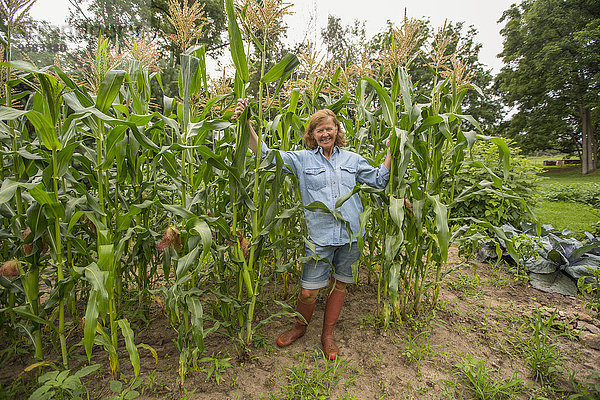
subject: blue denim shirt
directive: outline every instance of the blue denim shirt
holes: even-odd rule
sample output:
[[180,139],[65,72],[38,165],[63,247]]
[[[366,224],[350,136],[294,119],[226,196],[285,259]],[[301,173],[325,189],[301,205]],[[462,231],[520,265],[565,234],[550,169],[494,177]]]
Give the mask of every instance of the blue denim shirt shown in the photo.
[[[378,167],[371,166],[366,159],[355,153],[341,149],[336,145],[329,160],[324,156],[321,146],[313,150],[287,151],[277,150],[283,161],[289,168],[286,172],[292,173],[298,178],[302,201],[305,206],[315,201],[322,201],[330,210],[334,210],[336,201],[342,196],[353,190],[356,183],[365,184],[375,188],[383,188],[389,183],[390,173],[383,164]],[[349,222],[353,235],[350,241],[344,222],[336,221],[332,214],[304,210],[310,241],[320,246],[337,246],[356,241],[359,232],[364,235],[360,230],[359,216],[364,211],[359,195],[355,194],[350,198],[338,209],[345,220]],[[263,158],[269,150],[264,141],[261,147]]]

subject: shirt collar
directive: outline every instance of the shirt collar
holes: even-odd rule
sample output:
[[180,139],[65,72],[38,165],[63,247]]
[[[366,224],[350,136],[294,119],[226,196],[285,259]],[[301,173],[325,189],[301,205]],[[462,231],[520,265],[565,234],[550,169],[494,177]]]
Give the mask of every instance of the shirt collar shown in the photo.
[[[317,146],[313,151],[315,154],[320,152],[323,156],[323,148],[319,146]],[[335,145],[333,151],[332,150],[332,155],[335,153],[340,151],[340,149],[338,145]]]

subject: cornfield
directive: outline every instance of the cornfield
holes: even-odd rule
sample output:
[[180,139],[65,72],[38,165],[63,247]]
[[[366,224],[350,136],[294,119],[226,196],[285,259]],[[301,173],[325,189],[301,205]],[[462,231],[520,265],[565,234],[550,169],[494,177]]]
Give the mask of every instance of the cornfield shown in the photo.
[[[354,273],[377,281],[379,308],[377,318],[382,328],[435,305],[450,244],[450,213],[453,203],[470,195],[453,191],[453,178],[464,164],[486,168],[469,160],[469,149],[476,140],[490,140],[498,146],[506,170],[509,161],[508,148],[502,140],[484,136],[473,118],[462,113],[461,104],[470,85],[464,67],[455,59],[439,57],[428,95],[421,95],[409,75],[412,44],[402,42],[411,26],[407,19],[386,58],[372,61],[372,68],[316,68],[307,64],[307,55],[288,54],[266,71],[269,26],[253,31],[247,9],[226,0],[230,51],[235,70],[232,88],[217,92],[206,79],[205,47],[192,45],[185,37],[178,38],[184,47],[180,60],[179,91],[176,96],[158,98],[151,88],[162,85],[160,72],[152,70],[152,62],[140,57],[114,60],[110,41],[99,39],[90,86],[80,84],[75,75],[56,66],[42,68],[6,57],[4,105],[0,109],[0,188],[2,276],[0,321],[5,332],[24,333],[40,366],[46,359],[44,343],[51,342],[60,350],[62,366],[68,369],[72,335],[80,335],[89,361],[93,352],[106,352],[114,378],[118,379],[123,366],[118,352],[122,337],[136,377],[140,368],[139,349],[150,346],[136,343],[135,334],[124,312],[135,296],[139,309],[147,313],[151,302],[160,302],[177,336],[176,345],[179,355],[179,385],[183,385],[187,371],[204,355],[206,336],[222,334],[236,343],[241,357],[248,357],[253,338],[263,325],[294,312],[286,303],[277,301],[279,312],[257,321],[256,311],[268,296],[284,299],[302,262],[305,235],[302,204],[294,178],[284,173],[284,165],[276,152],[254,158],[248,150],[247,119],[251,119],[260,138],[272,148],[290,150],[301,149],[304,123],[316,109],[331,108],[342,122],[350,148],[378,166],[386,155],[385,141],[390,135],[393,160],[389,187],[381,190],[358,186],[337,202],[336,208],[357,192],[365,208],[360,220],[367,234],[359,243],[363,256]],[[231,118],[237,98],[244,98],[250,81],[248,47],[250,42],[260,45],[258,89],[238,121]],[[340,217],[340,212],[315,202],[306,208]],[[265,292],[266,287],[276,287],[274,296]],[[492,174],[492,183],[499,186],[501,179]]]

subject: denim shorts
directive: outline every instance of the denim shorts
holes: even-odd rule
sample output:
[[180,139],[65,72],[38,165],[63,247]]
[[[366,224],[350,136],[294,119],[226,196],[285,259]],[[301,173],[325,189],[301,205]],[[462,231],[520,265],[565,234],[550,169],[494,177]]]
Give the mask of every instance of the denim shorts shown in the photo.
[[[339,246],[322,246],[316,245],[316,252],[320,260],[312,259],[304,263],[301,283],[301,287],[305,289],[321,289],[328,285],[332,265],[334,269],[333,274],[336,280],[345,283],[354,283],[352,271],[352,264],[359,260],[360,256],[360,251],[357,243],[354,242]],[[310,248],[306,247],[306,256],[311,258],[314,254]]]

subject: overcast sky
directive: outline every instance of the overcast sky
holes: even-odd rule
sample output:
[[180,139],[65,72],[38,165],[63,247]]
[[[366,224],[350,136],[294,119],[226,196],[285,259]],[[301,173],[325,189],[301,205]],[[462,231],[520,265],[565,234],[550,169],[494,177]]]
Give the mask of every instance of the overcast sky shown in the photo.
[[[429,18],[434,28],[441,27],[445,20],[456,22],[465,22],[466,26],[473,25],[479,33],[475,40],[482,44],[479,60],[498,73],[503,63],[495,56],[502,51],[502,38],[499,32],[503,25],[497,23],[504,11],[520,0],[404,0],[291,0],[295,14],[285,18],[289,27],[287,40],[290,44],[307,38],[315,43],[320,43],[320,31],[325,25],[329,14],[339,17],[344,25],[350,24],[356,19],[366,22],[367,38],[384,29],[387,20],[391,20],[397,27],[402,23],[405,8],[409,17],[420,18]],[[38,0],[31,10],[31,16],[36,19],[44,19],[56,25],[64,26],[70,4],[68,0]]]

